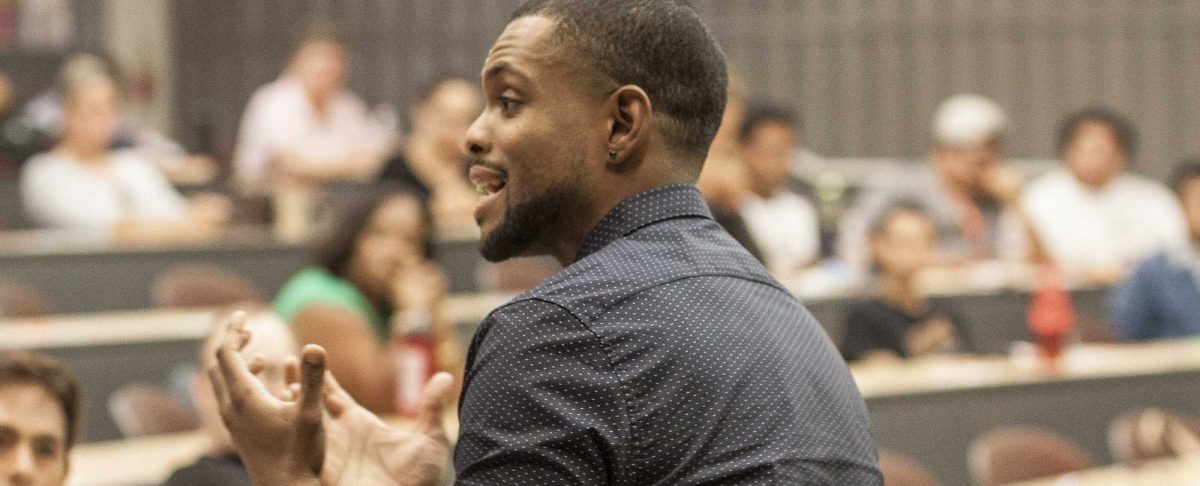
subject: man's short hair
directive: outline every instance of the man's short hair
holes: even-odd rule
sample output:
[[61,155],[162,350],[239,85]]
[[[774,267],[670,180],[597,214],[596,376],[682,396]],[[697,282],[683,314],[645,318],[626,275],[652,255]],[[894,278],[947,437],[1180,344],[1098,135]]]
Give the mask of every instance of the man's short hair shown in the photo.
[[298,25],[292,40],[292,47],[293,53],[298,52],[302,48],[313,43],[324,43],[336,45],[345,48],[349,47],[349,42],[343,30],[332,19],[321,17],[311,19],[306,23]]
[[1111,109],[1104,107],[1094,107],[1072,113],[1059,126],[1057,146],[1060,155],[1064,154],[1077,135],[1079,128],[1088,123],[1096,123],[1104,125],[1112,132],[1115,142],[1127,159],[1132,159],[1136,148],[1136,131],[1128,120]]
[[1170,185],[1177,195],[1183,196],[1184,185],[1193,180],[1200,180],[1200,156],[1196,156],[1185,160],[1179,163],[1172,172],[1170,180]]
[[778,104],[756,103],[749,108],[746,113],[738,132],[738,141],[745,144],[753,135],[755,130],[762,125],[769,123],[777,123],[789,126],[798,132],[801,128],[797,117],[794,112]]
[[41,387],[52,396],[59,405],[66,419],[65,430],[65,448],[69,449],[75,440],[80,401],[80,392],[78,384],[72,373],[61,363],[52,357],[44,354],[25,352],[0,352],[0,387],[15,385],[35,385]]
[[868,235],[873,238],[881,237],[887,232],[892,221],[896,217],[903,214],[914,214],[932,221],[932,214],[926,205],[915,199],[907,198],[898,198],[888,202],[885,208],[873,217],[868,223]]
[[529,0],[514,13],[513,20],[523,17],[540,15],[558,21],[554,33],[557,43],[588,66],[621,85],[637,85],[645,91],[653,104],[666,142],[673,150],[693,157],[698,169],[721,122],[726,100],[727,74],[723,53],[690,4],[683,0]]

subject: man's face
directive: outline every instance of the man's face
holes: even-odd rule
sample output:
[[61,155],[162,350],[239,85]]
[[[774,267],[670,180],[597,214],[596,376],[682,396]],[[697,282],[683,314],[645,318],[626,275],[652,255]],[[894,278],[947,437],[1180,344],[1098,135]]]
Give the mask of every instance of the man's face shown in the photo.
[[115,86],[111,81],[99,79],[83,83],[72,90],[66,103],[64,117],[64,137],[74,144],[92,150],[106,150],[114,139],[117,131],[119,121],[118,106],[118,94]]
[[343,89],[345,81],[346,61],[346,56],[344,48],[336,43],[328,42],[311,42],[301,47],[297,53],[294,62],[294,73],[298,78],[311,99],[319,103],[323,103],[331,99]]
[[911,278],[933,261],[936,253],[936,229],[928,217],[917,213],[901,212],[890,217],[883,232],[873,237],[871,242],[876,261],[884,274],[900,278]]
[[1192,177],[1185,181],[1182,186],[1180,194],[1181,198],[1181,202],[1193,240],[1200,243],[1200,177]]
[[417,107],[414,119],[415,131],[433,136],[440,150],[448,152],[462,151],[465,135],[473,120],[479,114],[480,96],[476,87],[464,80],[453,79],[442,83],[427,100]]
[[934,161],[936,169],[944,181],[960,189],[970,193],[983,193],[986,177],[1000,164],[1000,143],[996,141],[986,141],[964,146],[939,146],[935,151]]
[[34,383],[16,383],[0,386],[0,480],[8,486],[59,485],[64,483],[68,472],[66,427],[67,419],[57,400],[44,388]]
[[786,186],[789,175],[790,163],[798,137],[794,128],[786,123],[772,121],[760,124],[756,127],[742,146],[742,157],[747,167],[753,188],[760,196],[767,197]]
[[484,193],[475,209],[475,219],[481,230],[481,252],[486,259],[497,261],[521,255],[547,254],[561,241],[570,219],[589,203],[589,193],[605,190],[593,182],[605,165],[594,161],[605,159],[610,130],[603,112],[605,96],[583,82],[579,67],[555,51],[551,37],[555,22],[545,17],[531,16],[518,19],[510,23],[492,48],[483,68],[485,109],[467,131],[466,146],[476,160],[471,164],[470,179]]
[[1064,157],[1068,168],[1077,179],[1085,185],[1096,188],[1104,186],[1125,167],[1125,155],[1118,144],[1112,128],[1105,124],[1096,122],[1085,122],[1077,128],[1074,136],[1067,148]]

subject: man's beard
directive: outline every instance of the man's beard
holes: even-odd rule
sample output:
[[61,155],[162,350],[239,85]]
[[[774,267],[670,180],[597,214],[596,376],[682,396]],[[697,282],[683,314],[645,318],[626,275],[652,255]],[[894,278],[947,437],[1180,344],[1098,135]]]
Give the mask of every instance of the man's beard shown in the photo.
[[564,222],[579,205],[580,199],[579,188],[570,182],[555,184],[534,199],[509,207],[506,194],[506,209],[504,219],[497,228],[481,240],[480,251],[485,260],[497,262],[520,256],[530,256],[531,250],[548,251],[552,248]]

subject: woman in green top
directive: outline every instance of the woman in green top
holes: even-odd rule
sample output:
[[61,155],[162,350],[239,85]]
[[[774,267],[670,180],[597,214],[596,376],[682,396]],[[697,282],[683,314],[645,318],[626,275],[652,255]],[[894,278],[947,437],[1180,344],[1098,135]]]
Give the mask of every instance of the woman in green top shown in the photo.
[[457,375],[460,355],[450,330],[441,317],[441,308],[446,292],[446,280],[432,262],[432,224],[428,209],[423,200],[413,192],[401,187],[390,186],[373,194],[346,212],[329,238],[319,249],[316,263],[293,276],[275,298],[273,309],[292,325],[299,342],[319,344],[327,350],[329,369],[337,375],[342,385],[358,402],[376,413],[388,414],[396,412],[398,370],[392,342],[408,325],[431,324],[436,338],[439,367]]

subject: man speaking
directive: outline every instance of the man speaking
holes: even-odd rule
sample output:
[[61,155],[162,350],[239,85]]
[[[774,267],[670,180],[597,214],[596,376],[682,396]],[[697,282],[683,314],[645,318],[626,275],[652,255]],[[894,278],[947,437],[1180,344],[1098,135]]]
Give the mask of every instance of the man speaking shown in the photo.
[[[695,183],[723,113],[727,74],[722,53],[694,11],[685,2],[666,0],[535,0],[522,5],[492,48],[482,69],[487,105],[467,134],[466,146],[476,159],[469,176],[483,194],[474,214],[482,232],[481,252],[490,260],[553,254],[565,270],[489,314],[471,343],[459,412],[461,430],[453,456],[458,484],[586,485],[719,484],[881,484],[864,404],[836,350],[811,315],[712,220]],[[446,441],[436,419],[447,378],[437,376],[427,390],[427,407],[417,432],[389,429],[352,403],[331,377],[324,380],[324,353],[316,346],[305,348],[302,385],[295,400],[266,395],[236,351],[245,337],[234,322],[210,374],[237,447],[257,484],[438,484]]]

